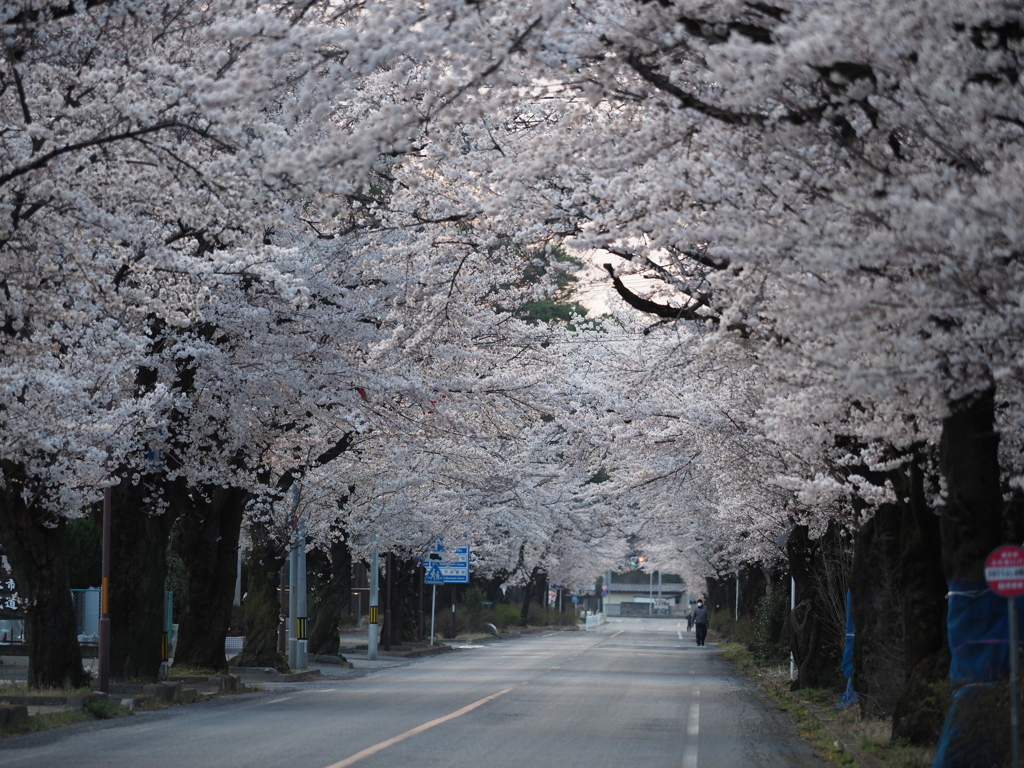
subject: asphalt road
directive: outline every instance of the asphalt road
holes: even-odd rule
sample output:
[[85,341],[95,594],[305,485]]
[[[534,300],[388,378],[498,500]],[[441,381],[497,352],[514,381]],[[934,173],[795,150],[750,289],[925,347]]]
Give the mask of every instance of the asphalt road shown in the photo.
[[231,697],[0,741],[0,766],[102,768],[129,766],[133,768],[243,768],[397,768],[536,768],[546,766],[677,768],[821,768],[825,764],[816,758],[786,716],[757,696],[749,683],[733,674],[712,643],[700,648],[671,620],[621,619],[597,631],[527,636],[421,659],[373,664],[356,660],[357,670],[312,683],[285,685],[268,684],[263,692]]

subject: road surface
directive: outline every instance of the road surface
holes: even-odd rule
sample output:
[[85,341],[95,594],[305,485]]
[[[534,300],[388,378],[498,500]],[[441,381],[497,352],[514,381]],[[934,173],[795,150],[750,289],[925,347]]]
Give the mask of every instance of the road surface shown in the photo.
[[756,694],[749,682],[735,675],[711,643],[701,648],[672,619],[616,619],[596,632],[560,632],[501,641],[426,658],[375,663],[355,660],[358,669],[304,684],[268,684],[263,692],[230,697],[0,741],[0,767],[47,768],[53,767],[210,768],[397,768],[536,768],[546,766],[579,766],[583,768],[823,768],[787,717]]

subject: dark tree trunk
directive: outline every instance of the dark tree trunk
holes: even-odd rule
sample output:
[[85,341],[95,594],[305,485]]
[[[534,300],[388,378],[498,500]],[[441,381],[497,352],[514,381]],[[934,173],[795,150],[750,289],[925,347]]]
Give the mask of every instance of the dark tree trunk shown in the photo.
[[507,600],[500,587],[508,580],[508,572],[501,570],[496,572],[484,582],[485,598],[487,601],[495,604],[507,602]]
[[[767,593],[765,572],[760,568],[741,568],[739,580],[739,613],[741,617],[754,615],[761,600]],[[736,576],[728,576],[705,580],[705,587],[710,610],[724,611],[730,616],[735,616],[736,604]],[[657,595],[657,584],[654,585],[654,594]]]
[[797,585],[797,605],[790,613],[788,623],[791,647],[798,670],[798,676],[794,688],[823,687],[834,687],[840,679],[841,647],[837,647],[828,629],[818,590],[821,579],[814,569],[822,567],[816,563],[816,551],[820,543],[810,541],[807,526],[796,526],[790,533],[787,543],[787,552],[791,569]]
[[954,696],[934,764],[938,768],[1008,764],[1009,738],[1004,724],[1008,696],[1006,656],[987,643],[971,643],[976,639],[990,638],[999,625],[1002,600],[987,590],[983,567],[989,552],[1005,541],[1016,526],[1011,505],[1003,505],[998,452],[999,437],[995,429],[994,390],[990,389],[953,404],[950,415],[944,420],[940,445],[940,466],[946,489],[945,503],[940,509],[941,552],[944,571],[951,585],[948,613],[949,644],[952,657],[951,678]]
[[901,533],[900,580],[903,586],[904,652],[908,672],[922,662],[945,650],[946,646],[946,630],[945,623],[947,586],[941,563],[934,553],[941,551],[941,538],[939,516],[927,504],[924,487],[924,475],[917,459],[910,466],[906,477],[907,503],[903,505]]
[[886,504],[879,508],[871,520],[861,526],[855,537],[854,567],[850,578],[853,612],[856,634],[854,648],[853,681],[862,713],[874,717],[890,717],[903,689],[906,676],[902,617],[900,611],[900,587],[901,511],[896,505]]
[[900,573],[902,592],[904,656],[907,683],[893,711],[893,738],[920,745],[934,744],[938,738],[949,706],[948,677],[950,658],[946,634],[946,582],[939,559],[934,555],[941,550],[939,518],[927,505],[920,457],[915,457],[897,487],[900,496],[907,500],[902,506]]
[[264,523],[253,523],[249,528],[252,546],[247,562],[248,588],[244,606],[245,645],[238,661],[239,666],[272,667],[281,670],[287,670],[287,661],[277,649],[279,623],[281,615],[280,597],[278,591],[281,570],[286,558],[285,548],[270,535]]
[[943,425],[940,455],[941,470],[946,484],[946,502],[940,512],[942,562],[947,578],[984,584],[984,562],[989,553],[1005,540],[1009,526],[1004,524],[998,453],[999,436],[994,429],[994,392],[989,390],[964,403],[957,404]]
[[343,611],[349,604],[351,593],[352,556],[346,541],[339,539],[331,543],[329,558],[320,550],[309,552],[308,561],[320,567],[311,567],[312,605],[311,615],[312,629],[309,637],[308,650],[311,657],[318,654],[333,655],[338,653],[340,642],[339,626]]
[[392,620],[395,631],[395,637],[399,643],[420,640],[418,613],[419,594],[422,572],[417,562],[412,559],[406,560],[395,556],[392,561],[395,571],[395,579],[393,583],[392,608]]
[[522,625],[526,626],[528,622],[530,604],[533,599],[537,576],[540,567],[535,567],[532,571],[530,576],[524,588],[520,619]]
[[225,671],[227,667],[224,644],[231,620],[231,610],[237,573],[238,541],[245,508],[250,496],[245,490],[233,487],[209,486],[200,489],[192,488],[181,481],[175,485],[171,508],[181,512],[171,544],[185,565],[188,598],[180,614],[174,663],[176,667],[202,668]]
[[174,516],[173,512],[152,515],[148,513],[149,498],[157,491],[144,479],[137,484],[123,477],[120,483],[112,489],[110,575],[109,605],[111,626],[110,669],[111,678],[117,680],[157,680],[162,662],[161,645],[163,629],[163,605],[167,572],[167,547]]
[[83,668],[80,647],[78,643],[76,616],[71,596],[64,538],[66,525],[63,519],[44,510],[27,504],[23,493],[26,474],[24,466],[8,461],[0,461],[4,483],[0,490],[0,533],[20,597],[28,601],[25,626],[29,657],[28,683],[32,687],[78,687],[86,685],[91,680]]

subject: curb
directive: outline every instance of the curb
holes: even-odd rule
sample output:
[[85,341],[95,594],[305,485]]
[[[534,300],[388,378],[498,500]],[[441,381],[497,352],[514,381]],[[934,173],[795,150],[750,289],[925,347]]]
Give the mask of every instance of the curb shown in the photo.
[[788,695],[796,702],[807,709],[820,723],[839,746],[853,757],[856,762],[863,768],[884,768],[883,764],[874,756],[860,748],[852,737],[842,729],[830,715],[828,711],[809,701],[791,691],[787,691]]
[[231,667],[228,672],[235,677],[245,675],[251,678],[256,676],[260,681],[271,682],[305,682],[321,678],[321,672],[317,669],[308,669],[290,673],[281,673],[271,667]]

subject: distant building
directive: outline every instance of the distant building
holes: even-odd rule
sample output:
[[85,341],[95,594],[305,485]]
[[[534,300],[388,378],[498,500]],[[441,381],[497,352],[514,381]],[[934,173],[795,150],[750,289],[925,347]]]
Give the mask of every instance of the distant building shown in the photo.
[[608,595],[604,600],[605,614],[609,616],[683,616],[688,611],[690,596],[680,577],[674,574],[663,574],[660,583],[656,572],[652,580],[649,574],[634,571],[622,574],[614,573],[608,586]]

